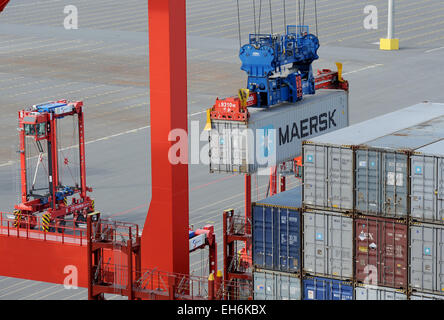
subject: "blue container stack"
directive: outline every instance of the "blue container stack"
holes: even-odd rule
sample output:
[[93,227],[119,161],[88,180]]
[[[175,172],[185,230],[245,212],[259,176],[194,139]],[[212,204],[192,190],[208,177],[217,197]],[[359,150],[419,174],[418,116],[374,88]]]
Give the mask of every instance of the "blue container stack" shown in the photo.
[[[295,282],[301,283],[300,275],[301,269],[301,221],[302,193],[301,186],[293,189],[280,193],[266,199],[254,203],[252,207],[253,239],[253,260],[255,279],[272,279],[269,285],[255,283],[255,296],[265,297],[268,299],[276,299],[279,295],[277,288],[288,286],[287,279],[291,279],[293,287]],[[294,298],[300,299],[300,294],[291,296]]]

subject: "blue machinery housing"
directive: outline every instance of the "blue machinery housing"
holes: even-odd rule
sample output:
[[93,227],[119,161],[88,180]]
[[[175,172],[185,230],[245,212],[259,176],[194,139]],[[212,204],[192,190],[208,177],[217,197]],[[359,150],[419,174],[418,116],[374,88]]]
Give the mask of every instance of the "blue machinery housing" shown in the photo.
[[273,105],[283,102],[295,102],[301,99],[303,94],[315,94],[315,83],[311,65],[313,61],[319,58],[317,51],[319,47],[319,39],[314,35],[309,33],[309,26],[302,26],[288,25],[287,30],[285,35],[273,34],[250,34],[249,39],[249,43],[241,47],[239,55],[242,64],[241,69],[247,73],[248,77],[247,89],[257,94],[258,102],[257,107],[267,108]]

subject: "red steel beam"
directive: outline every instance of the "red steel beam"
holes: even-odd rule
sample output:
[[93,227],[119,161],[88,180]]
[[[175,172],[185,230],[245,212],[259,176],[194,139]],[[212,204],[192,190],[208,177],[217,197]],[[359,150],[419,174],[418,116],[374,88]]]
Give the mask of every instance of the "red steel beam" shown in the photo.
[[[144,227],[141,242],[142,254],[142,268],[157,268],[161,271],[185,274],[189,274],[189,245],[188,238],[189,212],[188,165],[183,163],[173,164],[169,161],[169,150],[177,141],[168,141],[169,134],[174,129],[181,129],[187,132],[187,71],[186,48],[186,9],[185,0],[149,0],[148,5],[149,24],[150,94],[152,189],[152,198]],[[183,150],[179,152],[186,152],[185,159],[188,159],[188,150]],[[188,149],[188,140],[182,142]]]
[[9,1],[10,0],[0,0],[0,12],[2,12],[4,8],[5,8]]

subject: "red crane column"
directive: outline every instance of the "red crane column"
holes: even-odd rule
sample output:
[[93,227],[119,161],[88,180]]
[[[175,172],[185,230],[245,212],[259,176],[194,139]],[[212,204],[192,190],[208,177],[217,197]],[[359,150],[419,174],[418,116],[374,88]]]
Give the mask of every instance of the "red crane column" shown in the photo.
[[9,1],[10,0],[0,0],[0,12],[2,12],[4,8],[5,8]]
[[[142,268],[156,268],[163,271],[185,274],[189,274],[189,253],[188,230],[189,222],[188,181],[188,164],[171,164],[168,155],[171,146],[177,143],[168,141],[169,132],[174,129],[184,129],[187,133],[187,76],[186,43],[186,9],[185,0],[148,0],[149,24],[150,96],[152,198],[142,236]],[[187,146],[187,139],[183,143]]]

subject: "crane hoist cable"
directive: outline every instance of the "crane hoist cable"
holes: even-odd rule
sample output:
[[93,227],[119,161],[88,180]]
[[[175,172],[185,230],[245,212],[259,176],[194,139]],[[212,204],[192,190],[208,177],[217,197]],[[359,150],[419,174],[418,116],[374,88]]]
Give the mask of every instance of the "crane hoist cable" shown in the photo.
[[261,21],[262,5],[262,0],[260,0],[259,9],[259,14],[258,29],[258,34],[260,34],[261,25]]
[[272,11],[271,0],[269,0],[270,16],[270,22],[271,30],[271,34],[273,34],[273,24]]
[[305,21],[305,12],[306,2],[307,1],[303,0],[302,16],[302,25],[304,25]]
[[314,4],[315,16],[315,21],[316,31],[316,35],[319,39],[318,34],[318,26],[317,11],[317,0],[314,0]]
[[297,19],[298,23],[296,24],[301,25],[301,7],[300,0],[298,0],[297,3],[298,4],[297,9]]
[[254,22],[254,33],[257,34],[256,16],[256,9],[255,0],[251,0],[253,1],[253,6]]
[[284,22],[284,32],[285,34],[287,24],[286,23],[286,0],[283,0],[283,6]]
[[241,28],[240,19],[240,15],[239,0],[237,0],[237,6],[238,22],[238,32],[239,44],[240,49],[242,45],[241,38]]

